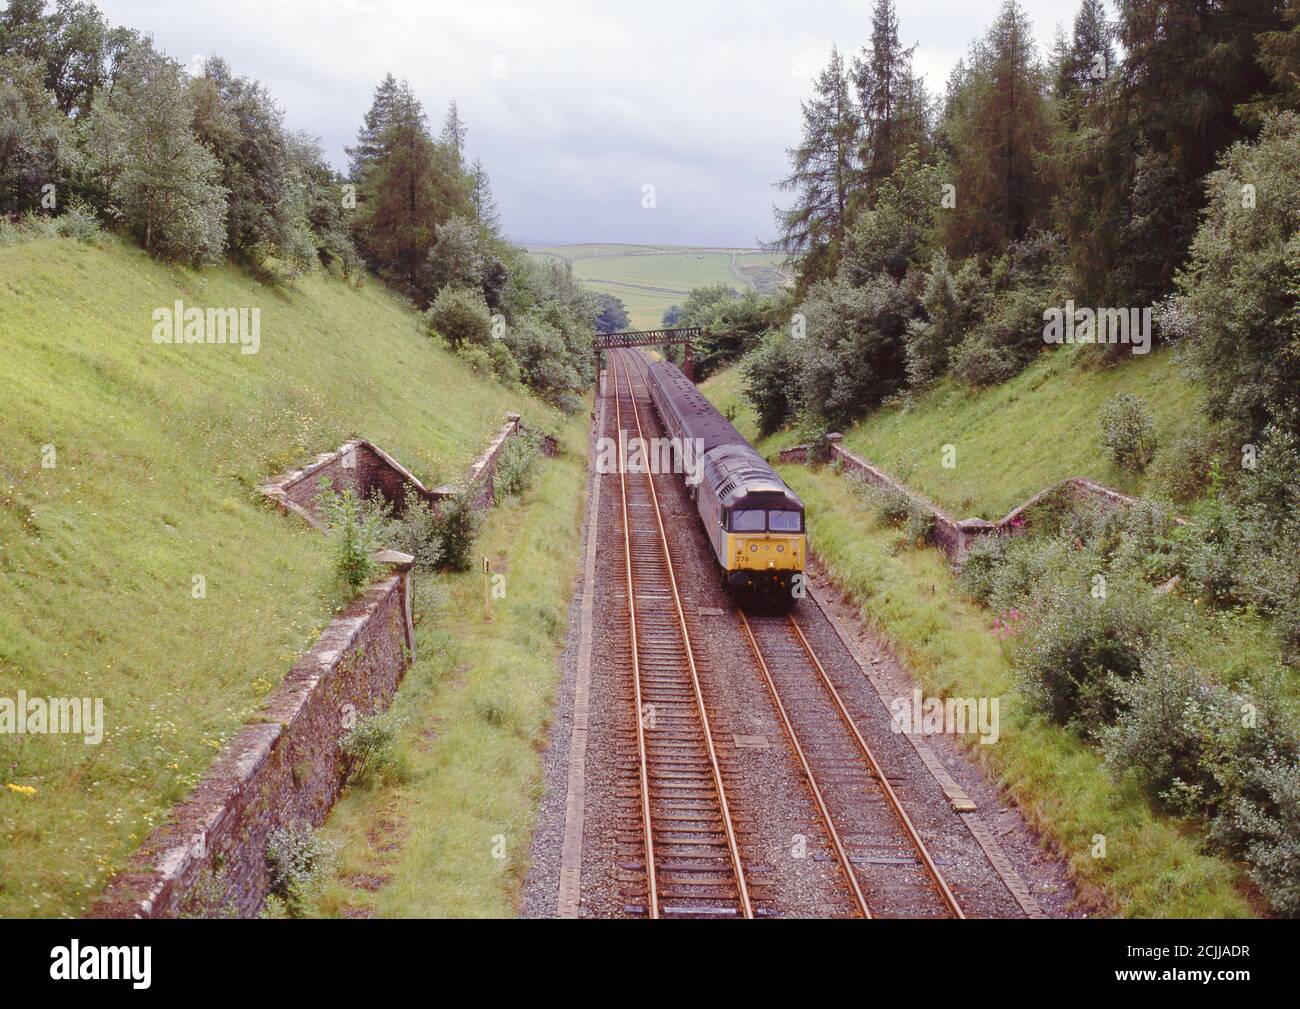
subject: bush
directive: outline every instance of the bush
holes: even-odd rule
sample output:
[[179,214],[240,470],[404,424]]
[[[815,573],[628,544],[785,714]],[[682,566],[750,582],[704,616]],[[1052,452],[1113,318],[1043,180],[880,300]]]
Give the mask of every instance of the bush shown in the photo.
[[935,253],[926,277],[922,299],[926,320],[914,320],[909,326],[906,351],[909,382],[914,387],[922,387],[950,370],[955,349],[986,313],[989,294],[988,280],[982,275],[977,257],[966,259],[955,273],[951,272],[946,253],[940,251]]
[[443,561],[442,533],[437,514],[422,501],[416,500],[410,502],[404,513],[398,518],[389,521],[383,531],[383,540],[391,548],[411,555],[414,559],[414,566],[418,569],[429,571],[437,569]]
[[1193,667],[1177,664],[1158,652],[1144,658],[1141,675],[1116,687],[1123,709],[1114,726],[1101,733],[1107,762],[1118,771],[1133,767],[1148,792],[1164,806],[1181,815],[1197,815],[1210,821],[1213,842],[1242,860],[1275,912],[1289,916],[1300,915],[1300,754],[1295,721],[1279,698],[1278,679],[1259,678],[1249,692],[1237,693],[1212,683]]
[[541,456],[541,436],[533,432],[522,430],[507,440],[497,458],[493,485],[498,499],[515,497],[526,491],[533,481],[537,464]]
[[70,199],[64,213],[55,219],[55,229],[60,236],[86,242],[92,241],[100,235],[101,231],[100,223],[92,208],[82,200],[75,197]]
[[453,349],[458,349],[467,344],[487,346],[491,339],[492,319],[490,310],[480,290],[461,287],[444,287],[438,294],[430,308],[425,313],[425,321],[430,332],[441,335]]
[[755,408],[760,434],[764,436],[773,433],[792,419],[796,411],[797,405],[794,398],[799,387],[799,358],[792,340],[782,332],[770,332],[760,345],[743,359],[740,365],[745,397]]
[[1218,450],[1215,433],[1203,424],[1194,424],[1180,429],[1160,451],[1150,468],[1151,485],[1160,489],[1164,495],[1176,502],[1189,502],[1202,495],[1210,484],[1210,475]]
[[443,565],[450,570],[459,571],[469,570],[473,563],[473,549],[483,523],[481,511],[476,507],[472,492],[468,489],[460,489],[440,502],[437,523]]
[[1167,504],[1151,498],[1141,498],[1125,510],[1116,510],[1115,515],[1121,520],[1116,528],[1117,542],[1107,552],[1113,568],[1119,571],[1131,571],[1152,584],[1163,583],[1179,572],[1175,538],[1177,529],[1174,514]]
[[1108,763],[1117,773],[1136,768],[1151,796],[1179,814],[1200,812],[1208,794],[1216,788],[1212,772],[1204,757],[1213,726],[1228,710],[1227,690],[1204,683],[1198,671],[1163,654],[1151,653],[1143,658],[1140,675],[1115,684],[1117,700],[1122,709],[1114,725],[1101,730],[1100,741]]
[[958,575],[958,584],[962,591],[972,599],[987,606],[994,591],[996,577],[1004,562],[1008,540],[999,535],[989,535],[976,540],[970,546],[963,557]]
[[318,892],[332,864],[334,849],[317,835],[309,823],[299,820],[288,825],[272,829],[268,834],[265,851],[271,894],[280,901],[289,917],[298,917],[303,913],[309,900]]
[[1216,836],[1237,838],[1238,842],[1234,847],[1243,854],[1251,877],[1261,889],[1273,910],[1286,917],[1300,917],[1300,766],[1293,757],[1262,761],[1253,766],[1247,783],[1252,794],[1233,796],[1215,823]]
[[1139,671],[1144,653],[1159,642],[1160,625],[1149,589],[1139,583],[1128,583],[1112,578],[1104,598],[1094,598],[1087,570],[1078,570],[1053,578],[1047,587],[1034,592],[1030,619],[1014,653],[1028,693],[1037,707],[1056,723],[1072,725],[1086,736],[1093,736],[1115,720],[1120,704],[1116,682],[1131,679]]
[[347,758],[352,761],[350,777],[354,783],[361,784],[376,772],[385,780],[392,780],[401,776],[402,770],[401,761],[396,749],[399,732],[405,721],[391,711],[362,716],[351,729],[347,730],[340,741],[340,747]]
[[1103,405],[1100,420],[1100,427],[1103,444],[1112,461],[1124,469],[1136,472],[1143,472],[1154,457],[1157,445],[1154,418],[1142,399],[1130,393],[1119,393]]
[[356,595],[375,575],[378,566],[371,555],[380,548],[385,521],[384,511],[375,504],[359,499],[350,488],[339,494],[334,491],[328,478],[322,477],[318,485],[318,503],[329,530],[328,535],[335,541],[335,570],[338,584],[352,595]]
[[892,526],[904,530],[906,546],[923,546],[933,538],[934,515],[904,491],[891,485],[879,485],[859,479],[860,493],[866,506],[875,511],[883,521]]

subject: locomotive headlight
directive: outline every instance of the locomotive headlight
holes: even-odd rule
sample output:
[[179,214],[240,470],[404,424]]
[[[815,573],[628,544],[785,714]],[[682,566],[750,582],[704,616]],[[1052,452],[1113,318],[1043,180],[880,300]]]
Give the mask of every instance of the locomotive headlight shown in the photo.
[[751,543],[749,546],[749,550],[752,552],[757,552],[759,546],[755,543]]
[[784,545],[780,544],[778,544],[776,548],[778,553],[780,553],[784,552]]

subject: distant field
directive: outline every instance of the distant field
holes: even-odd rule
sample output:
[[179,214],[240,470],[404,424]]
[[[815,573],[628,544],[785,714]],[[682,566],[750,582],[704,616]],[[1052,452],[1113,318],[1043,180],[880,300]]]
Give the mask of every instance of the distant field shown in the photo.
[[595,291],[619,297],[626,305],[633,328],[659,327],[665,309],[681,303],[693,288],[723,283],[740,290],[750,286],[765,294],[777,290],[785,281],[781,255],[749,249],[631,245],[608,243],[527,247],[530,253],[539,258],[559,259],[571,263],[575,275]]

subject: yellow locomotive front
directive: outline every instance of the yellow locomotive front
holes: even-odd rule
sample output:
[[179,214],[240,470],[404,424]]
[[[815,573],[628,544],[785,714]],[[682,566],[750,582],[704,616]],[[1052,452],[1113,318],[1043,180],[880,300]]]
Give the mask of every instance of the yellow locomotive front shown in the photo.
[[794,584],[807,563],[803,503],[747,445],[744,450],[728,450],[731,459],[722,461],[723,478],[713,502],[700,504],[707,529],[711,529],[714,553],[722,569],[726,587],[739,597],[762,597],[774,602],[789,604],[795,602]]
[[726,538],[725,552],[721,552],[729,587],[735,592],[768,596],[792,600],[794,576],[803,572],[806,554],[802,509],[789,507],[790,502],[782,501],[779,507],[756,507],[751,495],[745,506],[729,508],[725,516]]

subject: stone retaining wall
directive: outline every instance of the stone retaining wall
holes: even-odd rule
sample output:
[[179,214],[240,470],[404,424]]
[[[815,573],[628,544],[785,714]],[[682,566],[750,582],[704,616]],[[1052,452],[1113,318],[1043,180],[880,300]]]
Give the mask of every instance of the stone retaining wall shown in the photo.
[[[988,535],[1014,535],[1029,527],[1026,518],[1033,506],[1063,493],[1075,501],[1095,504],[1104,509],[1127,507],[1135,503],[1133,498],[1085,478],[1077,477],[1068,478],[1040,492],[996,522],[976,518],[954,519],[936,505],[843,446],[839,433],[829,435],[831,460],[840,462],[843,468],[857,473],[874,485],[891,488],[907,496],[921,509],[930,513],[934,519],[933,538],[952,564],[959,564],[973,541]],[[806,462],[810,448],[805,444],[780,451],[777,456],[780,462]],[[1175,518],[1178,523],[1185,523],[1185,519]]]
[[[379,493],[400,514],[416,499],[437,510],[440,501],[457,490],[449,484],[430,490],[408,470],[384,451],[365,439],[351,439],[332,452],[322,454],[309,466],[276,477],[262,486],[261,491],[287,513],[296,514],[317,529],[323,529],[316,502],[321,478],[328,479],[335,492],[351,489],[364,498]],[[469,469],[464,485],[476,488],[476,502],[481,508],[496,503],[493,484],[497,459],[507,439],[521,430],[520,416],[512,413],[506,415],[506,422]]]
[[357,716],[386,709],[406,668],[413,643],[410,615],[410,560],[374,583],[332,622],[269,698],[261,715],[241,728],[187,798],[137,852],[127,870],[115,877],[90,913],[91,917],[176,917],[183,914],[256,916],[269,890],[265,850],[270,830],[301,820],[319,827],[332,807],[347,775],[348,762],[339,745],[341,736]]
[[[390,568],[332,621],[267,700],[261,714],[240,729],[165,824],[153,832],[92,908],[90,917],[152,918],[233,913],[244,917],[257,914],[270,890],[265,847],[271,829],[300,821],[319,827],[335,802],[350,769],[339,742],[358,716],[386,709],[415,653],[411,602],[411,557],[385,550],[375,558]],[[400,511],[416,499],[433,508],[455,488],[426,489],[411,473],[371,442],[356,438],[308,466],[270,481],[261,490],[284,510],[323,530],[316,504],[319,480],[326,477],[336,491],[349,487],[366,496],[377,491]],[[465,482],[481,505],[493,504],[495,465],[508,438],[520,430],[519,415],[513,414],[469,470]]]

